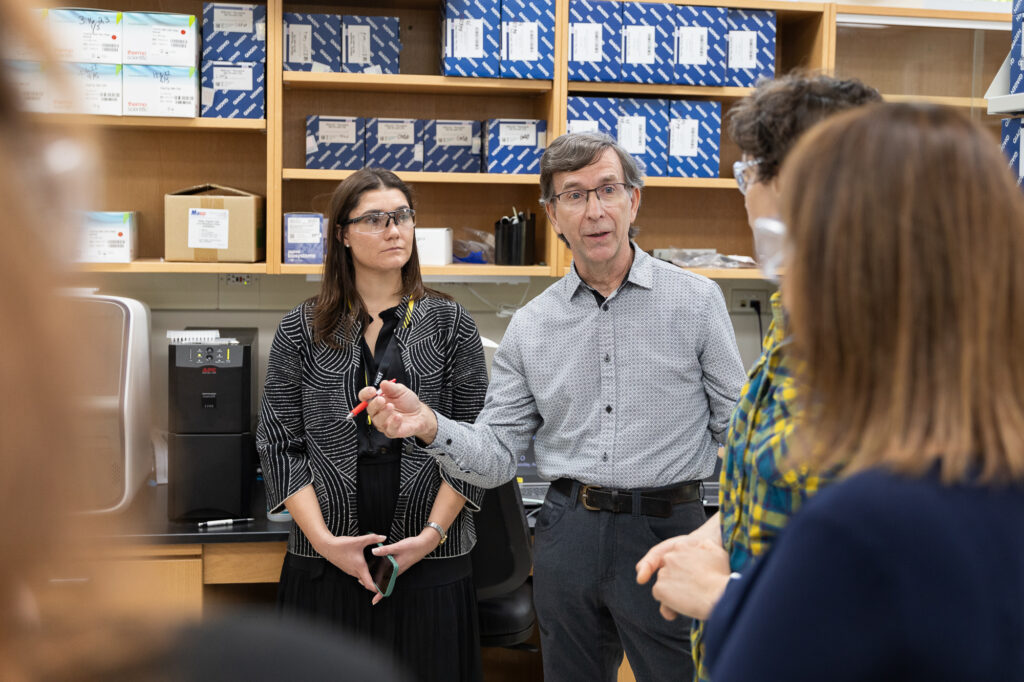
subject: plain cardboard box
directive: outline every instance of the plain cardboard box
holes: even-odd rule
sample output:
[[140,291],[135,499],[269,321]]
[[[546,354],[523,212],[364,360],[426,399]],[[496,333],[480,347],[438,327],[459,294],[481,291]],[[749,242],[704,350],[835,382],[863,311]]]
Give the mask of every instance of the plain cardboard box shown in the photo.
[[211,184],[206,184],[184,189],[165,195],[165,260],[197,262],[255,262],[265,259],[265,245],[264,197],[242,190]]

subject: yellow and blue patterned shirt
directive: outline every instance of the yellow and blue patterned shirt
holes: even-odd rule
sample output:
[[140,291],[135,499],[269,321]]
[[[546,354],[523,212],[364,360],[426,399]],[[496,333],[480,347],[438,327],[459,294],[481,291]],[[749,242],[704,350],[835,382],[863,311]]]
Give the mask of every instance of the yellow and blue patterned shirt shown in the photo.
[[[762,355],[751,370],[730,423],[721,475],[719,504],[723,546],[729,555],[731,571],[741,572],[752,559],[765,553],[783,528],[802,505],[830,479],[819,474],[812,474],[803,466],[794,468],[787,462],[789,439],[799,415],[795,402],[796,389],[792,362],[785,352],[788,342],[780,296],[777,292],[771,297],[772,321],[763,342]],[[708,672],[703,665],[703,622],[695,620],[691,636],[697,681],[708,682]]]

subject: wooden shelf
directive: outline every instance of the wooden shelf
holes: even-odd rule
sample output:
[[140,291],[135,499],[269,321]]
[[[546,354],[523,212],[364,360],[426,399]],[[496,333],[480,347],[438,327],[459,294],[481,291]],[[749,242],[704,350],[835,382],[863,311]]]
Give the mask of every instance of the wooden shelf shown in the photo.
[[605,93],[619,95],[626,95],[649,96],[654,95],[723,98],[727,99],[744,97],[753,92],[753,88],[741,87],[680,85],[635,83],[589,82],[580,82],[574,81],[567,84],[569,95],[581,93]]
[[[539,174],[461,173],[408,172],[396,171],[403,181],[413,183],[476,184],[498,184],[531,185],[539,186]],[[282,173],[283,180],[292,180],[342,181],[356,171],[350,170],[328,170],[285,168]]]
[[943,105],[952,107],[987,110],[987,99],[982,98],[942,96],[910,95],[883,94],[884,101],[893,102],[924,102]]
[[[553,276],[552,267],[545,265],[521,266],[505,266],[485,264],[472,264],[459,263],[445,266],[421,266],[421,274],[430,275],[482,276],[486,277],[505,276]],[[322,274],[322,265],[300,265],[282,264],[280,274]]]
[[954,21],[997,22],[1006,24],[1006,30],[1010,29],[1010,12],[985,12],[921,9],[909,7],[885,7],[873,5],[854,5],[836,4],[835,9],[837,14],[850,14],[897,18],[950,20]]
[[675,177],[659,177],[648,177],[644,179],[645,187],[690,188],[715,189],[727,189],[737,191],[737,185],[735,179],[731,178],[697,178]]
[[65,125],[150,130],[183,129],[237,131],[266,131],[266,119],[197,118],[118,116],[61,114],[39,114],[37,119],[43,122],[52,122]]
[[414,93],[510,95],[537,94],[550,93],[554,87],[551,80],[531,80],[453,77],[432,75],[337,73],[319,73],[295,71],[284,71],[283,76],[284,86],[293,88]]
[[76,263],[75,268],[80,271],[88,272],[123,273],[168,273],[259,274],[268,273],[266,262],[252,263],[209,263],[187,262],[171,262],[160,259],[139,259],[130,263]]

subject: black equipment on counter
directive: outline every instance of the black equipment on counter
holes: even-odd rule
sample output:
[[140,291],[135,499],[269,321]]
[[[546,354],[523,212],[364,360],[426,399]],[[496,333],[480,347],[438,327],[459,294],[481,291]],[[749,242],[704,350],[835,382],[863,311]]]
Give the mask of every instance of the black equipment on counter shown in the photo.
[[512,218],[504,217],[495,223],[495,263],[499,265],[534,265],[534,239],[536,214],[524,214],[524,212],[514,212]]

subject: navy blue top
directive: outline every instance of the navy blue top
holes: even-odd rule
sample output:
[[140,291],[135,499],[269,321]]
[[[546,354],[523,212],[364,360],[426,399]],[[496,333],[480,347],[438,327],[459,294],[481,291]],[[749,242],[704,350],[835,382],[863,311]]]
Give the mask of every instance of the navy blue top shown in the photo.
[[728,587],[707,625],[706,653],[713,682],[766,680],[842,682],[846,680],[903,681],[1024,680],[1024,486],[997,489],[963,485],[945,488],[934,475],[919,480],[873,471],[856,475],[819,493],[788,525],[773,548]]

